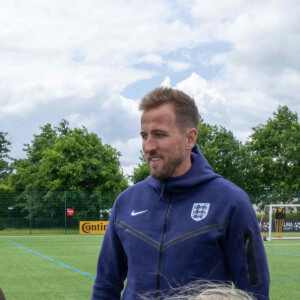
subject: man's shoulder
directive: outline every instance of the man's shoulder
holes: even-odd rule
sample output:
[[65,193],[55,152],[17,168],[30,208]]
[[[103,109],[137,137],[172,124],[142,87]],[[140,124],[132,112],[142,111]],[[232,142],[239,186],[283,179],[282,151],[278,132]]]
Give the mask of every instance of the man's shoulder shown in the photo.
[[119,213],[125,211],[130,211],[134,210],[139,203],[144,203],[146,199],[151,199],[151,196],[153,192],[153,190],[149,184],[144,180],[131,186],[125,190],[121,193],[120,193],[115,202],[114,207],[115,205],[115,210]]
[[134,184],[125,190],[124,192],[132,192],[138,190],[143,189],[149,185],[147,181],[147,179],[144,180]]
[[127,198],[129,196],[131,196],[137,193],[145,192],[145,189],[149,188],[149,183],[148,185],[147,180],[143,180],[131,186],[119,194],[118,199]]
[[215,179],[212,183],[213,187],[214,190],[221,195],[223,195],[227,198],[231,199],[232,200],[245,200],[249,198],[246,192],[241,188],[231,181],[228,180],[223,178],[224,177],[220,177]]

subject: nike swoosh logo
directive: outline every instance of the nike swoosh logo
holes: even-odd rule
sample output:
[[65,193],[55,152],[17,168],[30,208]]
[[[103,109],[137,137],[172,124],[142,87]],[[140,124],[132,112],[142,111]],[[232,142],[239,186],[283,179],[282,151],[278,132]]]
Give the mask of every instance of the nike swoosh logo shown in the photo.
[[131,212],[131,216],[135,216],[146,212],[149,210],[147,210],[136,212],[134,210]]

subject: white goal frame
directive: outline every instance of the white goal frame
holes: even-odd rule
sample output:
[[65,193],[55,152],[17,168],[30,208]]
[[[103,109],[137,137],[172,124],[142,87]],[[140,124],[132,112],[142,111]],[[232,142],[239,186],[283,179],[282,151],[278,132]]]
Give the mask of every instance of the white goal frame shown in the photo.
[[[264,207],[270,207],[269,210],[269,233],[268,240],[271,241],[272,237],[272,218],[273,208],[276,207],[293,207],[295,208],[300,207],[300,204],[270,204],[272,205],[267,205]],[[290,237],[286,238],[282,237],[284,238],[272,238],[275,239],[300,239],[300,237]]]

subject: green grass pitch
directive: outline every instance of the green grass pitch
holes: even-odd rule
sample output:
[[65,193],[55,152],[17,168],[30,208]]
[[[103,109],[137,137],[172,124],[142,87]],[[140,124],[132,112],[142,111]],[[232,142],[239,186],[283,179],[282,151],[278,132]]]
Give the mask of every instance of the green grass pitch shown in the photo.
[[4,292],[7,300],[29,299],[33,300],[38,299],[73,299],[90,299],[91,295],[94,278],[64,266],[14,244],[12,242],[27,248],[56,261],[88,274],[92,276],[96,276],[96,266],[100,247],[102,242],[103,236],[95,235],[54,235],[52,236],[15,236],[13,237],[5,236],[0,237],[0,264],[1,268],[0,277],[0,286]]
[[[44,236],[34,235],[32,236],[0,236],[0,286],[4,292],[7,300],[63,299],[77,300],[90,299],[96,270],[97,260],[103,236],[95,235],[58,235]],[[277,241],[265,242],[265,247],[267,252],[271,278],[271,285],[270,300],[295,300],[300,298],[300,241],[294,240]]]

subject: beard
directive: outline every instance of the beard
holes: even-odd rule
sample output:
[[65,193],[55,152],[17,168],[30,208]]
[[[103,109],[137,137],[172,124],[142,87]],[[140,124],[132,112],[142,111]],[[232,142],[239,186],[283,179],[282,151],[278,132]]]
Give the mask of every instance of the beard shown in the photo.
[[157,168],[152,168],[151,169],[150,164],[148,161],[149,170],[150,168],[150,173],[154,178],[159,179],[165,179],[169,177],[172,177],[175,172],[180,165],[181,165],[184,160],[184,149],[182,149],[179,146],[173,155],[167,158],[165,156],[161,157],[165,160],[165,162],[161,168],[155,169]]

